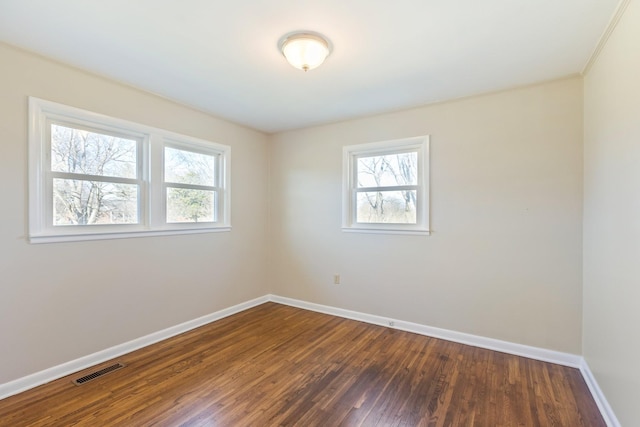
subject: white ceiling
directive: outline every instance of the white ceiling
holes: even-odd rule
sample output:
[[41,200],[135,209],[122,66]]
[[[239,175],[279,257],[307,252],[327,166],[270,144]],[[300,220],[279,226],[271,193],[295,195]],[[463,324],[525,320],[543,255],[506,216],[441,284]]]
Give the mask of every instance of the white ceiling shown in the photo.
[[[268,133],[394,110],[581,73],[620,0],[187,0],[0,0],[0,40],[166,97]],[[306,73],[289,66],[276,46],[282,35],[297,30],[311,30],[327,35],[335,48],[323,66]]]

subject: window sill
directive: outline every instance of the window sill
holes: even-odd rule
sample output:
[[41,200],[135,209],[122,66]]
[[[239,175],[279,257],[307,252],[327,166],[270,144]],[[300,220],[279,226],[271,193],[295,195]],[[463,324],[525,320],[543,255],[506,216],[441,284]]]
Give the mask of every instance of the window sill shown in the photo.
[[29,243],[34,244],[68,242],[81,241],[106,240],[132,238],[160,236],[179,235],[225,232],[231,231],[231,226],[215,227],[186,229],[182,228],[178,229],[149,230],[118,232],[104,232],[94,233],[72,234],[51,234],[33,235],[29,236]]

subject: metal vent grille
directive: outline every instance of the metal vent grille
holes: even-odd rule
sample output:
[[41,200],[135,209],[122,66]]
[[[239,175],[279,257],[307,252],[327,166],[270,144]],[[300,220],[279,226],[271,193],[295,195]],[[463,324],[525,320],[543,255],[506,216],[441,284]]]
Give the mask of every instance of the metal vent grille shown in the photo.
[[116,364],[109,366],[74,380],[72,382],[76,385],[81,385],[87,382],[106,374],[120,369],[125,367],[125,365],[121,363],[116,363]]

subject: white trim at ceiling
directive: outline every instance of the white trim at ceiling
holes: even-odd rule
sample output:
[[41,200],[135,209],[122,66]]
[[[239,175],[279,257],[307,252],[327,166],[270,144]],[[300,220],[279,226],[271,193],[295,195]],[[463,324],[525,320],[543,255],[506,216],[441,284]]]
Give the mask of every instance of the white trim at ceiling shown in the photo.
[[584,77],[589,72],[607,43],[610,37],[617,26],[631,0],[621,0],[616,9],[611,19],[584,67],[581,73]]

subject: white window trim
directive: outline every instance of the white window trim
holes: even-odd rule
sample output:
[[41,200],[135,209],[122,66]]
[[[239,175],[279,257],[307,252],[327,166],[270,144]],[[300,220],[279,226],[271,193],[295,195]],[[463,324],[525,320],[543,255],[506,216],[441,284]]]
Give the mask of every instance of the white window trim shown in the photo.
[[[343,179],[342,228],[343,232],[394,234],[415,234],[426,235],[430,234],[429,217],[429,135],[395,140],[353,145],[343,147]],[[418,202],[416,206],[416,224],[369,224],[357,223],[355,219],[356,177],[356,161],[358,157],[402,151],[403,150],[418,151]]]
[[[231,147],[224,145],[76,108],[29,96],[29,242],[34,243],[43,243],[108,239],[231,231],[230,217],[230,173]],[[140,145],[141,164],[138,178],[141,182],[138,201],[140,222],[136,224],[110,225],[106,224],[96,225],[53,227],[52,214],[48,201],[52,190],[52,181],[47,175],[50,144],[48,137],[47,125],[51,120],[108,132],[112,132],[138,140]],[[218,156],[219,202],[218,221],[214,223],[167,223],[165,214],[164,155],[164,144]]]

